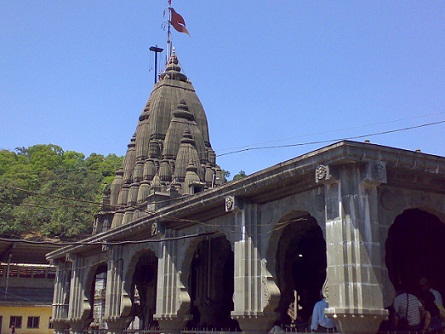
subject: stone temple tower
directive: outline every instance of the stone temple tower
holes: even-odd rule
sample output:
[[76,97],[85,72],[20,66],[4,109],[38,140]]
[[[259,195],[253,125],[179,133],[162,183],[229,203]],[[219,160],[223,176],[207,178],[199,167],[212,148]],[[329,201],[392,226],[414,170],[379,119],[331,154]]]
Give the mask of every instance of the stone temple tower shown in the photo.
[[218,185],[222,182],[222,171],[216,163],[216,155],[211,147],[207,120],[205,112],[192,84],[180,68],[177,56],[174,50],[140,115],[135,133],[131,139],[121,168],[117,171],[114,181],[104,192],[100,210],[95,219],[94,234],[100,233],[135,220],[177,200],[181,197],[192,195]]

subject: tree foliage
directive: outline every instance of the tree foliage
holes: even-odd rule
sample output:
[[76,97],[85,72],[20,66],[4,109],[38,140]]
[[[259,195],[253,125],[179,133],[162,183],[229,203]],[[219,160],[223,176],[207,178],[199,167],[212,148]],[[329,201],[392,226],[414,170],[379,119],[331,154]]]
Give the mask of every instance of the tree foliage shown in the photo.
[[241,170],[240,170],[238,174],[234,175],[233,180],[238,180],[246,176],[246,175],[245,171]]
[[104,183],[110,184],[114,177],[114,172],[121,166],[123,158],[112,154],[105,156],[93,153],[86,159],[84,154],[72,151],[64,151],[58,145],[36,145],[26,148],[18,148],[13,152],[6,150],[0,150],[0,236],[7,237],[18,237],[37,236],[55,238],[63,240],[76,239],[90,234],[92,230],[93,216],[98,209]]

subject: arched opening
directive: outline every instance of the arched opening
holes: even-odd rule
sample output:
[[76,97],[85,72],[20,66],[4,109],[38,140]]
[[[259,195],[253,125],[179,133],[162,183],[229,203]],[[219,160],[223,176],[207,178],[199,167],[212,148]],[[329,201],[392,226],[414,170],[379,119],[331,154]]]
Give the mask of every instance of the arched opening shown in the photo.
[[190,329],[216,329],[220,330],[239,329],[237,322],[230,317],[230,313],[234,308],[233,302],[234,284],[234,254],[231,248],[230,242],[222,235],[221,236],[205,239],[198,244],[194,252],[191,267],[189,279],[189,292],[191,299],[191,308],[190,310],[191,318],[186,327]]
[[104,264],[100,264],[96,269],[92,283],[92,287],[90,293],[90,301],[92,305],[91,309],[90,318],[91,321],[88,328],[95,330],[107,328],[103,319],[105,310],[105,297],[107,266]]
[[386,250],[386,264],[390,281],[395,286],[402,285],[412,293],[419,293],[419,280],[423,277],[427,277],[434,288],[444,295],[445,291],[445,253],[443,250],[443,246],[445,238],[445,226],[437,216],[420,209],[410,209],[405,211],[397,217],[388,232],[388,237],[385,244]]
[[290,304],[294,301],[297,295],[298,305],[297,311],[298,315],[296,325],[303,328],[307,323],[312,314],[313,306],[320,298],[320,292],[326,277],[326,268],[327,264],[326,255],[326,243],[323,237],[322,231],[313,217],[306,213],[304,214],[296,214],[282,222],[285,226],[278,244],[276,256],[276,264],[277,284],[281,292],[281,296],[279,304],[276,310],[281,316],[281,322],[285,324],[290,324],[291,320],[287,313]]
[[132,309],[131,313],[134,318],[133,322],[130,325],[130,329],[141,329],[145,330],[155,326],[153,316],[156,311],[156,299],[157,277],[157,258],[153,252],[148,251],[141,254],[135,266],[135,269],[133,275],[131,289]]

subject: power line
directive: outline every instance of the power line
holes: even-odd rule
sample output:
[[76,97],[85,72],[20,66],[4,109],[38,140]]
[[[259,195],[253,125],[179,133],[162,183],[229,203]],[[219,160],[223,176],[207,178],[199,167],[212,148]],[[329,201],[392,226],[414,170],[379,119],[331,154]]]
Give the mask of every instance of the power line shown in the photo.
[[334,139],[317,141],[308,142],[291,144],[286,145],[266,146],[261,146],[249,147],[242,149],[224,153],[217,155],[217,157],[227,155],[235,154],[253,150],[274,149],[294,147],[310,145],[316,144],[320,144],[336,142],[344,140],[350,140],[376,136],[381,135],[398,132],[411,130],[424,127],[445,123],[445,119],[440,121],[432,122],[409,127],[402,128],[389,130],[380,132],[361,135]]
[[[166,237],[159,239],[154,238],[138,240],[108,241],[105,240],[101,241],[89,241],[61,242],[43,241],[22,239],[0,238],[0,242],[19,243],[37,245],[43,245],[63,247],[70,246],[109,246],[147,243],[157,243],[167,241],[174,241],[205,236],[209,236],[220,232],[215,231],[210,231],[206,232],[202,232],[193,234],[189,234],[175,237]],[[222,225],[214,224],[209,224],[201,221],[184,219],[172,217],[168,217],[169,220],[173,221],[194,223],[195,224],[204,226],[208,228],[235,227],[228,232],[235,232],[235,228],[240,226],[236,224],[226,224]],[[278,221],[270,231],[265,231],[266,234],[281,230],[291,224],[299,221],[306,220],[303,216],[282,222]],[[256,227],[269,226],[272,224],[257,224]],[[262,235],[264,233],[258,233],[258,235]]]
[[29,244],[36,245],[47,245],[64,247],[67,246],[93,246],[97,245],[104,246],[123,245],[132,244],[138,244],[150,242],[157,243],[167,241],[173,241],[186,239],[193,238],[215,234],[217,232],[212,231],[208,232],[204,232],[174,237],[166,237],[159,239],[152,238],[152,239],[135,240],[113,241],[95,241],[87,242],[83,241],[75,242],[62,242],[40,241],[22,239],[18,239],[0,238],[0,241],[4,242],[17,243]]
[[[248,146],[255,146],[270,143],[276,142],[287,141],[293,139],[304,137],[309,137],[317,135],[317,136],[335,132],[351,130],[363,128],[373,126],[378,126],[409,120],[422,118],[432,116],[443,115],[445,112],[439,112],[437,113],[433,113],[420,115],[413,117],[406,118],[402,118],[385,122],[381,122],[371,123],[363,125],[352,127],[342,128],[336,129],[320,132],[306,134],[287,138],[280,139],[257,143],[251,144]],[[224,148],[217,151],[235,150],[239,147],[234,147],[232,148]]]
[[[445,123],[445,119],[440,121],[426,123],[414,126],[372,133],[356,136],[326,140],[292,144],[286,145],[264,146],[249,147],[239,150],[223,153],[216,156],[221,156],[245,152],[251,150],[274,149],[286,148],[309,145],[327,143],[345,140],[357,139],[362,138],[410,130]],[[14,186],[2,184],[6,188],[11,188],[28,193],[29,194],[59,199],[72,202],[84,203],[87,207],[91,205],[98,206],[102,203],[85,200],[65,197],[63,196],[48,194],[44,194]],[[56,209],[56,207],[49,207],[31,203],[22,203],[18,205],[25,205],[45,209]],[[185,220],[181,220],[177,218],[168,218],[173,220],[197,223],[208,226],[212,226],[199,221]],[[122,206],[116,205],[112,206],[108,204],[107,208],[111,210],[120,208]],[[11,203],[0,199],[1,202],[15,206],[19,206],[15,203]],[[76,207],[79,205],[66,204],[58,206]],[[158,213],[145,210],[140,210],[154,215]],[[130,206],[125,208],[141,209],[138,206]],[[184,200],[182,197],[177,200]],[[154,202],[155,203],[159,203],[162,201]],[[169,202],[170,200],[164,200]]]

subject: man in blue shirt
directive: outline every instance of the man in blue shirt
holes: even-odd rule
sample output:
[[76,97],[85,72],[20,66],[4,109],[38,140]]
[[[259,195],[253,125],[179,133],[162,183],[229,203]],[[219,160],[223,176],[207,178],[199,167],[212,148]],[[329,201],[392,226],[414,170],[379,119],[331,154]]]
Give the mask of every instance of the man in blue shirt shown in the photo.
[[329,307],[329,306],[324,297],[323,299],[317,302],[314,306],[312,316],[311,327],[311,331],[324,332],[331,332],[336,331],[335,324],[334,320],[326,317],[325,314],[325,309]]

